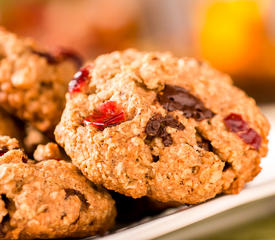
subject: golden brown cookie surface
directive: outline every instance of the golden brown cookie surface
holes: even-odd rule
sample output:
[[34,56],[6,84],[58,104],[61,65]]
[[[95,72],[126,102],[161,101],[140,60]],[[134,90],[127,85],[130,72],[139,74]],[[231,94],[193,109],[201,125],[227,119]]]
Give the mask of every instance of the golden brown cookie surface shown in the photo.
[[217,71],[206,64],[190,58],[176,58],[168,53],[150,53],[129,50],[122,52],[115,52],[101,56],[81,70],[70,84],[66,107],[55,133],[57,142],[63,146],[75,165],[92,181],[105,187],[135,198],[146,196],[165,202],[174,201],[193,204],[207,200],[222,192],[235,193],[239,192],[247,181],[251,180],[260,172],[259,161],[267,153],[267,139],[269,124],[257,107],[254,100],[246,96],[245,93],[233,86],[230,77]]
[[113,225],[116,212],[114,206],[114,202],[106,191],[98,189],[80,174],[77,168],[70,163],[62,161],[49,160],[34,164],[17,163],[1,164],[0,168],[0,239],[28,239],[45,238],[82,237],[104,232]]

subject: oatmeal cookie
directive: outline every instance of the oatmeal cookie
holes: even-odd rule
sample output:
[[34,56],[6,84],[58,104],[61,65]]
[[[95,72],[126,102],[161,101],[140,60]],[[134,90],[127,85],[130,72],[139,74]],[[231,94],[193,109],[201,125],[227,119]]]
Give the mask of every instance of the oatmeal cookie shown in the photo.
[[110,196],[106,191],[95,186],[84,177],[75,166],[70,163],[63,161],[49,160],[40,162],[36,164],[28,163],[9,163],[0,165],[0,239],[34,239],[41,238],[45,239],[49,238],[78,237],[83,237],[105,232],[113,225],[116,213],[114,202]]
[[77,167],[94,183],[103,185],[107,188],[134,198],[145,196],[164,202],[175,202],[194,204],[204,201],[220,193],[238,193],[248,181],[252,180],[260,171],[259,161],[267,152],[269,124],[256,105],[254,100],[233,85],[230,77],[212,68],[206,63],[190,58],[177,58],[168,53],[140,52],[133,49],[100,56],[78,72],[70,83],[66,106],[60,122],[55,131],[56,140],[65,150]]
[[15,115],[19,118],[32,124],[38,129],[42,131],[52,131],[59,120],[64,106],[64,98],[67,87],[67,84],[81,63],[79,58],[75,55],[67,51],[62,50],[54,55],[46,52],[40,48],[30,39],[20,38],[13,34],[8,32],[0,27],[0,105],[7,111]]

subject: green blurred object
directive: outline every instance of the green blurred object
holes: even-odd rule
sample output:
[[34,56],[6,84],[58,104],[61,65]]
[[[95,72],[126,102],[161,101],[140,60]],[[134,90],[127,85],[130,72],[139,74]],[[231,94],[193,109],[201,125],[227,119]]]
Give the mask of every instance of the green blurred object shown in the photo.
[[257,240],[261,239],[268,240],[274,240],[275,238],[275,214],[273,214],[273,215],[265,217],[265,218],[254,221],[250,223],[243,224],[237,227],[231,228],[225,231],[202,238],[195,239],[198,240],[233,240],[231,239],[238,240]]
[[180,240],[184,239],[193,240],[275,240],[275,196],[274,196],[248,203],[224,212],[208,218],[185,227],[157,238],[159,240]]

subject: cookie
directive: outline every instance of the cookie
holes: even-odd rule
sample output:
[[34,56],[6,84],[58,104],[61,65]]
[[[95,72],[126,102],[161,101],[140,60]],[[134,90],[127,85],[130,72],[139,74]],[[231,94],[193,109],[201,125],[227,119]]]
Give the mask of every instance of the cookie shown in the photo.
[[63,146],[75,165],[93,182],[120,193],[135,198],[146,196],[162,202],[176,202],[194,204],[210,199],[221,193],[237,193],[243,188],[245,183],[253,179],[260,171],[260,160],[267,152],[269,124],[265,117],[261,114],[253,99],[247,96],[244,92],[232,85],[230,77],[212,68],[206,63],[190,58],[177,58],[168,53],[140,52],[133,49],[100,56],[81,70],[70,83],[65,110],[55,132],[57,142]]
[[64,98],[67,88],[67,84],[81,63],[80,59],[76,55],[64,50],[58,52],[54,55],[46,52],[35,44],[32,40],[18,37],[13,34],[8,32],[0,27],[0,59],[1,63],[0,68],[0,105],[7,111],[15,115],[22,120],[30,123],[38,129],[42,131],[52,131],[59,120],[64,106]]
[[104,190],[97,187],[83,177],[77,168],[70,163],[63,161],[49,160],[40,162],[36,164],[28,163],[8,163],[0,165],[0,239],[35,239],[40,238],[44,239],[69,237],[69,238],[90,236],[104,232],[113,226],[116,213],[114,202],[108,193]]

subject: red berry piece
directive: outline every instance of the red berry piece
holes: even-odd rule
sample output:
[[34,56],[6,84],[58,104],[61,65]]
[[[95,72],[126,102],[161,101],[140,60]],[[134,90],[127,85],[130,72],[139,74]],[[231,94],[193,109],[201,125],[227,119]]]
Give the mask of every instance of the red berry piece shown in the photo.
[[258,151],[261,145],[262,139],[261,137],[254,129],[250,128],[249,129],[245,131],[238,134],[241,139],[247,144],[251,145],[252,146]]
[[81,68],[74,76],[73,81],[72,79],[69,83],[68,90],[70,93],[80,92],[81,90],[81,88],[87,80],[89,75],[89,71],[87,67],[85,68]]
[[224,117],[224,122],[227,128],[232,132],[237,133],[238,136],[247,144],[251,145],[254,149],[259,150],[262,140],[261,136],[253,129],[249,127],[246,121],[244,121],[241,115],[233,113],[230,113],[225,119]]
[[100,130],[103,130],[108,127],[114,126],[119,124],[125,120],[125,114],[123,110],[118,105],[115,101],[108,101],[102,105],[96,110],[95,110],[93,114],[84,119],[83,123],[87,126],[88,125],[92,125]]
[[225,118],[224,119],[225,124],[227,128],[231,131],[236,133],[237,132],[244,131],[248,129],[248,124],[242,119],[241,115],[233,113],[231,113]]

